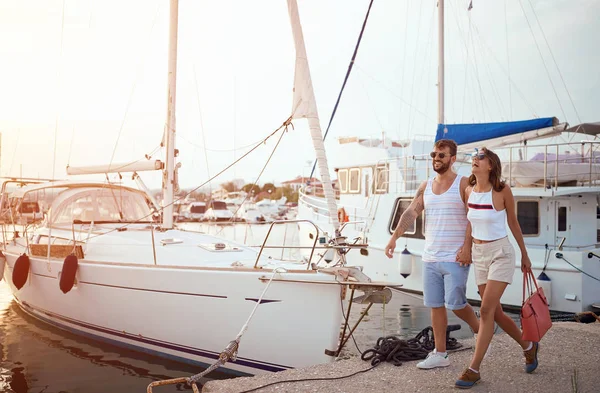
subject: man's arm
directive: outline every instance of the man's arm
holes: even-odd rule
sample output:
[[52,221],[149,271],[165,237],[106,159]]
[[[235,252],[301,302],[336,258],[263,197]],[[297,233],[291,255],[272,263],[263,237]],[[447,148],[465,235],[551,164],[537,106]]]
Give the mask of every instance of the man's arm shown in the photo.
[[427,183],[423,182],[420,186],[413,200],[407,209],[403,213],[385,249],[385,255],[392,259],[396,244],[397,239],[403,235],[410,226],[414,223],[416,219],[424,210],[424,201],[423,196]]
[[426,186],[426,181],[420,185],[420,186],[413,200],[407,209],[403,212],[397,225],[392,236],[393,239],[396,240],[403,235],[406,231],[415,221],[418,216],[423,212],[424,208],[424,199],[423,197]]

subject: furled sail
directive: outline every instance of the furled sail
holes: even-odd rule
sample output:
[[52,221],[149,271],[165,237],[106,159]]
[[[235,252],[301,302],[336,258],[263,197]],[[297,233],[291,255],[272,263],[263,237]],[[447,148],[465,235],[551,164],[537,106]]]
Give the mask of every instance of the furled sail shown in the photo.
[[337,214],[337,209],[335,197],[329,172],[327,159],[324,146],[323,139],[312,83],[305,46],[296,0],[288,0],[288,8],[292,29],[296,52],[296,56],[294,86],[294,93],[292,111],[292,117],[296,119],[306,118],[308,121],[311,137],[315,151],[320,175],[327,204],[329,216],[335,228],[339,228],[339,222]]

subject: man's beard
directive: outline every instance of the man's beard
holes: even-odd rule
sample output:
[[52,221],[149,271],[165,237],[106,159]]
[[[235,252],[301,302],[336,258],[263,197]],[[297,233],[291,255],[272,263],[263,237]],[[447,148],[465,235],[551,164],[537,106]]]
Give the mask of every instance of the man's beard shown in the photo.
[[441,166],[438,168],[437,169],[435,165],[436,163],[435,161],[433,164],[433,170],[439,174],[443,174],[447,172],[450,167],[450,165],[448,162],[447,164],[442,162],[440,162]]

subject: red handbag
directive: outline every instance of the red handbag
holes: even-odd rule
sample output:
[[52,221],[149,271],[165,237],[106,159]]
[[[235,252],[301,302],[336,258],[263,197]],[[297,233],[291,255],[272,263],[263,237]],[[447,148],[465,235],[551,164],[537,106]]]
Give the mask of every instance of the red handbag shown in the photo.
[[[547,298],[544,294],[543,289],[538,287],[535,277],[531,271],[524,272],[523,283],[523,302],[521,312],[522,338],[527,341],[539,342],[552,325]],[[526,299],[526,289],[528,295]],[[535,285],[535,291],[532,289]]]

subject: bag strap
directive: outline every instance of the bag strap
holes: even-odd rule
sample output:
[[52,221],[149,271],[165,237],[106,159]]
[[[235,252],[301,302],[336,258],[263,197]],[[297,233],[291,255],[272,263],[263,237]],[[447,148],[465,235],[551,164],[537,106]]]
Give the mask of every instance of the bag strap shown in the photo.
[[[534,291],[533,292],[533,287],[535,287],[535,291],[539,290],[538,284],[532,271],[526,271],[525,273],[524,271],[523,282],[523,297],[522,304],[523,306],[526,300]],[[526,299],[526,289],[529,296],[528,295]]]

